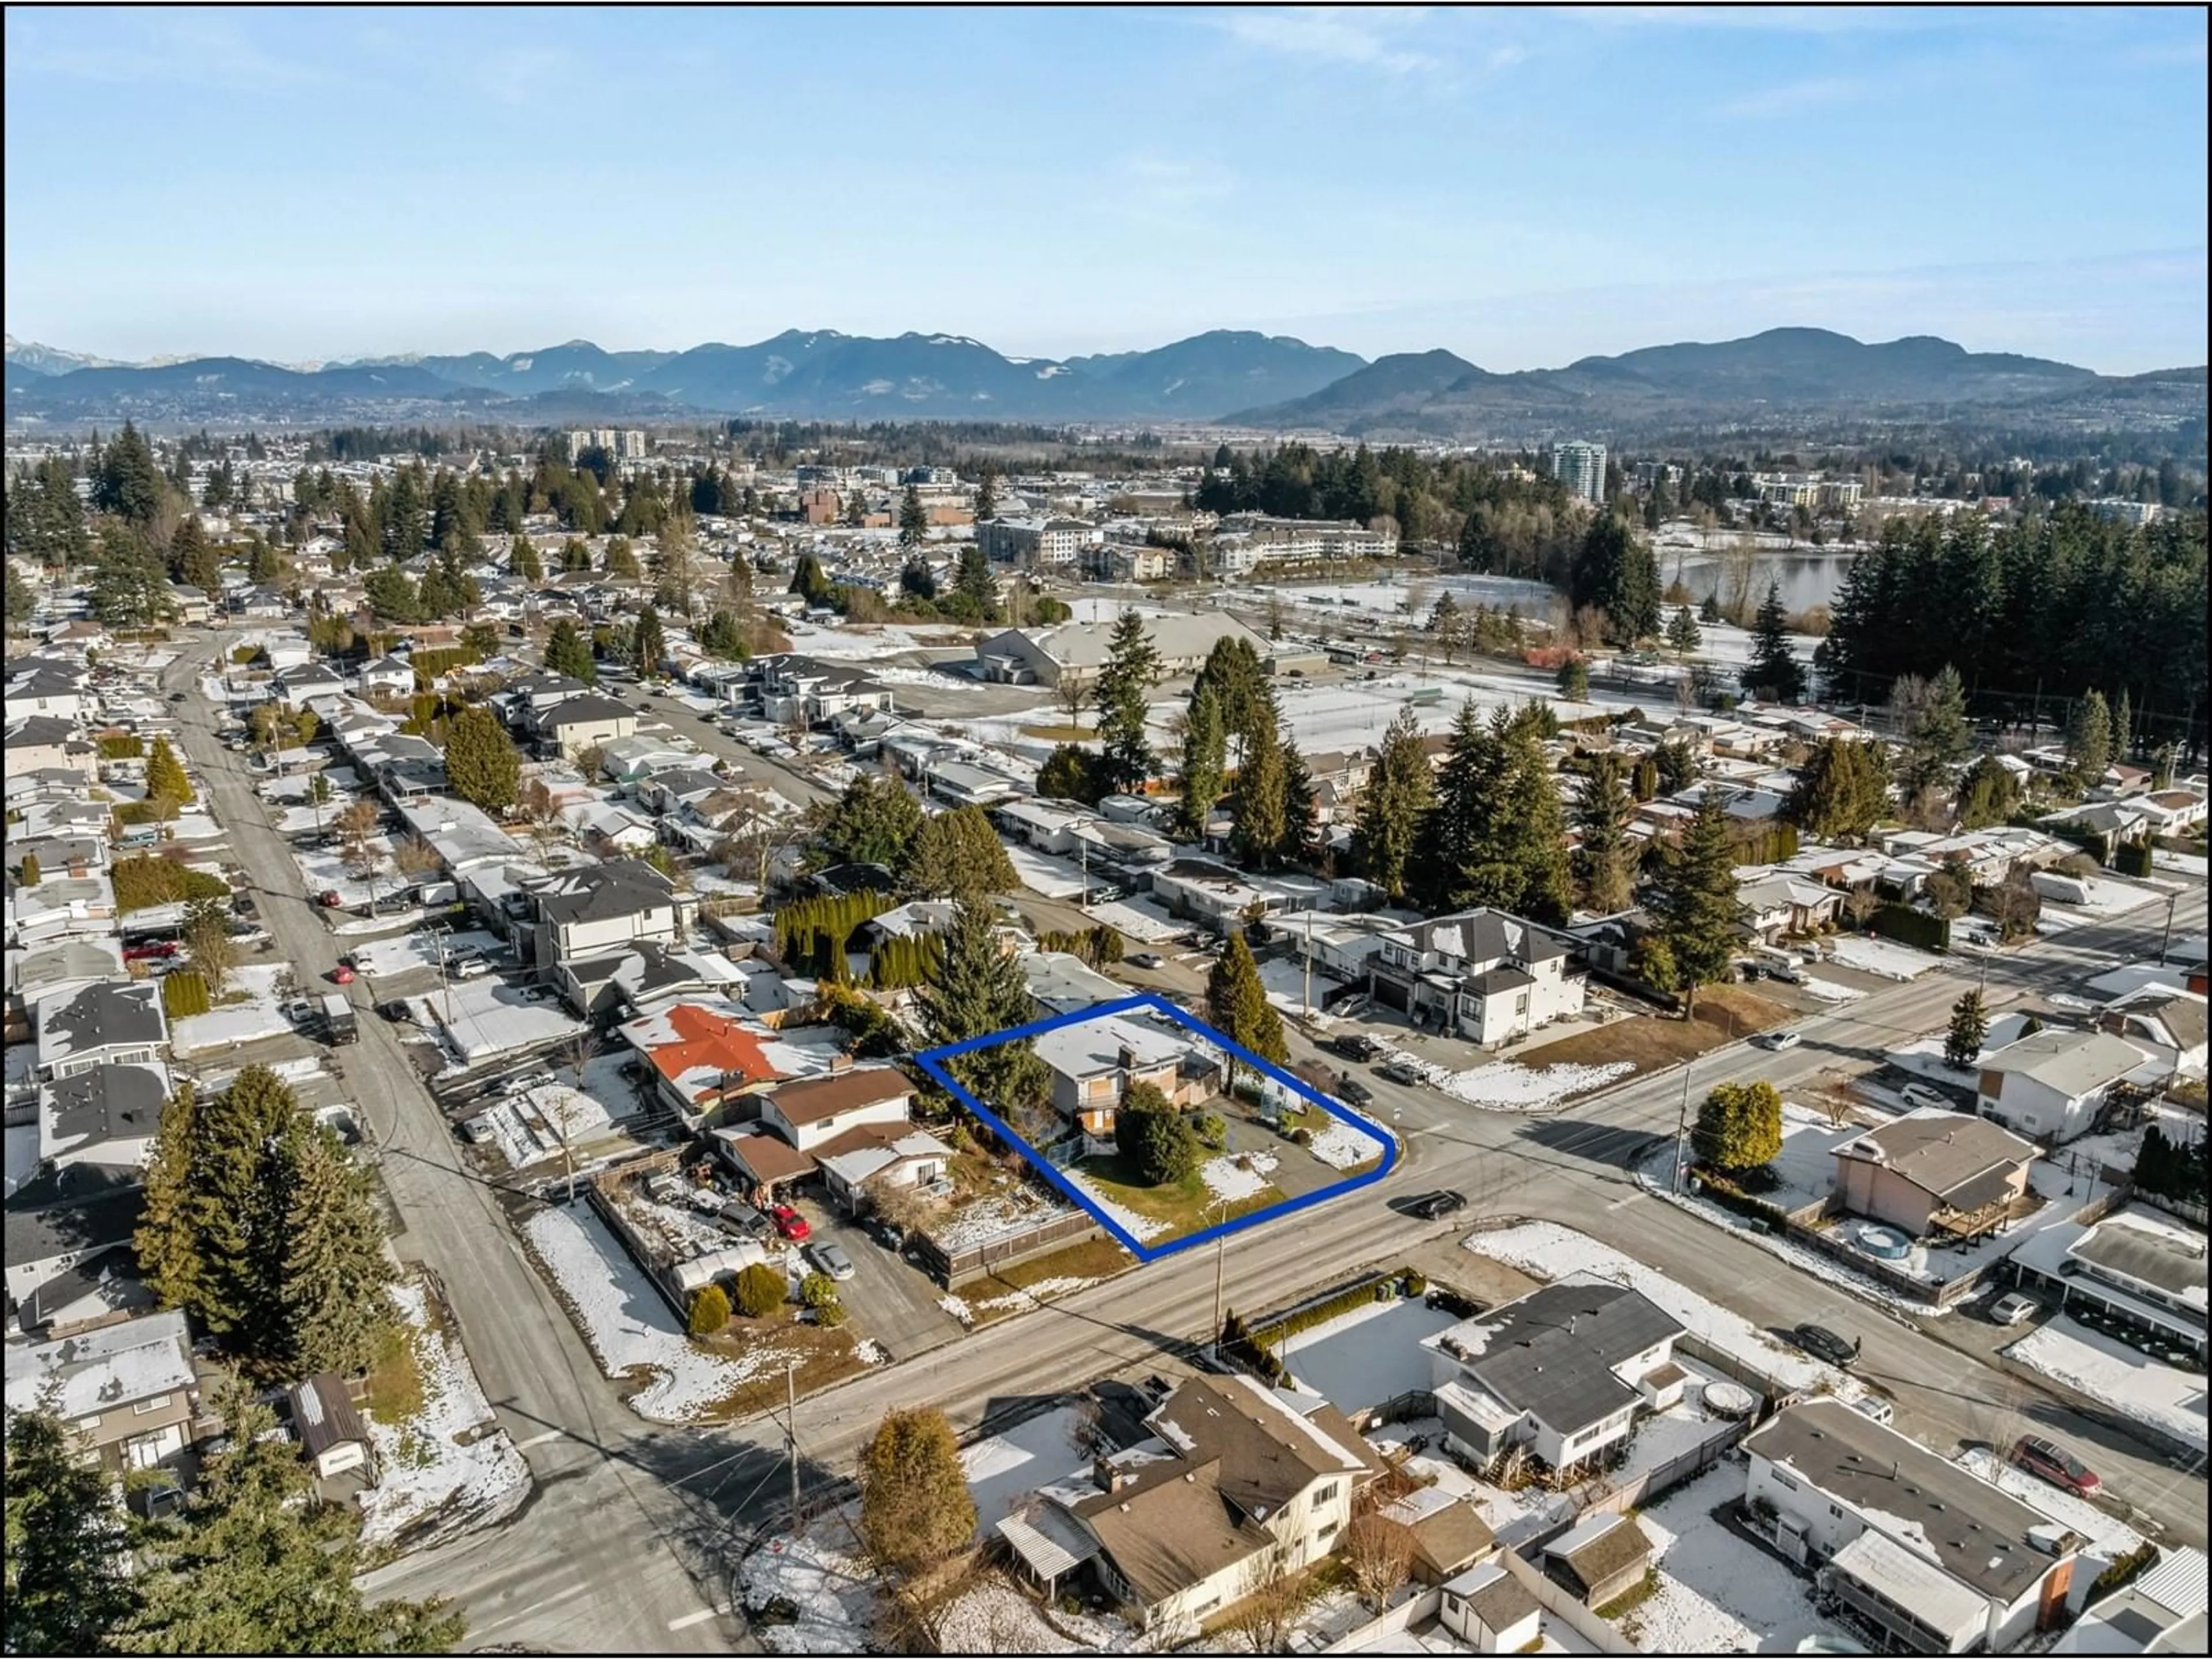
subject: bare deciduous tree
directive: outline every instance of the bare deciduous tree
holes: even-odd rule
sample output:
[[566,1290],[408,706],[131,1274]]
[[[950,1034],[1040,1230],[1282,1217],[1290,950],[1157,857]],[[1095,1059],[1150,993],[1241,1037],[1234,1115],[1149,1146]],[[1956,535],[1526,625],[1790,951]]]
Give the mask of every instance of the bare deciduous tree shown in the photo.
[[1242,1638],[1253,1653],[1278,1653],[1283,1650],[1304,1597],[1285,1547],[1278,1542],[1262,1550],[1248,1564],[1240,1583],[1240,1597],[1224,1616],[1224,1626]]
[[1354,1587],[1375,1613],[1382,1613],[1391,1596],[1409,1577],[1415,1553],[1415,1538],[1407,1526],[1371,1508],[1354,1518],[1347,1530],[1343,1556]]

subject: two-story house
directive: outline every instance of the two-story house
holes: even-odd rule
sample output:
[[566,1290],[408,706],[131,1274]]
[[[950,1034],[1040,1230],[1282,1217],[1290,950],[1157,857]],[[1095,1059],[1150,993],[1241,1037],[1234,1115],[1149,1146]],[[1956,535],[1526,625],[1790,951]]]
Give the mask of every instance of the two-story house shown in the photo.
[[637,860],[620,859],[597,866],[568,871],[527,886],[534,908],[532,962],[541,972],[550,972],[563,960],[605,953],[618,946],[647,939],[679,945],[688,932],[696,902],[653,867]]
[[[1270,1573],[1300,1571],[1339,1547],[1352,1518],[1355,1495],[1382,1470],[1373,1453],[1334,1407],[1275,1393],[1249,1376],[1237,1375],[1185,1380],[1145,1420],[1158,1439],[1141,1457],[1101,1458],[1090,1474],[1043,1489],[1042,1501],[1064,1542],[1053,1565],[1066,1572],[1087,1561],[1106,1592],[1135,1610],[1145,1630],[1180,1634],[1258,1587]],[[1030,1523],[1018,1541],[1012,1516],[1000,1529],[1035,1571],[1021,1542],[1049,1534]]]
[[2142,1050],[2110,1033],[2053,1027],[2027,1036],[1980,1058],[1977,1102],[1981,1115],[2022,1135],[2057,1144],[2088,1132],[2114,1085],[2133,1073],[2156,1069]]
[[539,754],[572,758],[584,752],[634,735],[637,726],[637,714],[628,704],[596,692],[588,691],[567,697],[532,712],[530,723]]
[[1680,1396],[1687,1376],[1672,1359],[1672,1346],[1684,1328],[1672,1316],[1637,1291],[1579,1273],[1426,1338],[1437,1407],[1448,1437],[1463,1455],[1485,1464],[1518,1446],[1554,1471],[1583,1466],[1627,1437],[1638,1413],[1668,1409]]
[[1895,1118],[1837,1146],[1833,1152],[1837,1194],[1847,1211],[1901,1230],[1915,1240],[1939,1232],[1960,1239],[1978,1237],[2000,1226],[2027,1190],[2029,1168],[2038,1153],[2034,1145],[1986,1120],[1942,1108],[1926,1108]]
[[1190,1104],[1210,1096],[1218,1073],[1212,1063],[1196,1053],[1187,1035],[1134,1018],[1111,1017],[1079,1022],[1041,1033],[1032,1040],[1032,1048],[1051,1073],[1051,1103],[1055,1112],[1073,1127],[1098,1140],[1112,1138],[1118,1106],[1129,1089],[1141,1083],[1154,1086],[1176,1104]]
[[1485,1047],[1497,1046],[1559,1019],[1576,1018],[1584,1006],[1585,981],[1567,972],[1570,947],[1549,933],[1505,912],[1485,907],[1385,932],[1368,961],[1369,991],[1379,1002],[1407,1012],[1414,1024],[1437,1025]]
[[34,1345],[8,1344],[5,1352],[5,1407],[9,1414],[51,1404],[85,1449],[111,1473],[154,1468],[183,1452],[198,1403],[198,1385],[185,1315],[171,1310]]
[[36,1009],[38,1071],[42,1078],[55,1080],[107,1066],[159,1064],[164,1058],[168,1036],[158,981],[100,981],[40,998]]
[[1925,1654],[2004,1651],[2037,1631],[2053,1629],[2064,1620],[2079,1539],[1978,1475],[1833,1399],[1815,1399],[1787,1408],[1747,1437],[1746,1522],[1792,1561],[1819,1567],[1818,1583],[1857,1617],[1882,1632],[1894,1650]]
[[166,1067],[150,1063],[112,1063],[70,1072],[40,1089],[39,1152],[41,1164],[59,1170],[82,1162],[135,1178],[148,1161],[171,1091]]

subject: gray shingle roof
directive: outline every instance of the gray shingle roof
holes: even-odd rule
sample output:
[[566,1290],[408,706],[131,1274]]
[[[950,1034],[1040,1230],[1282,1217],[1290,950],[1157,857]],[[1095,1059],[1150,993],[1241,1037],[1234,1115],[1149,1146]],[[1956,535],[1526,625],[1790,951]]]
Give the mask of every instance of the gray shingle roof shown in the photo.
[[1474,1321],[1486,1333],[1486,1346],[1467,1366],[1484,1388],[1516,1409],[1530,1411],[1565,1435],[1598,1421],[1641,1396],[1613,1374],[1613,1367],[1651,1348],[1684,1328],[1673,1317],[1635,1291],[1602,1283],[1571,1279],[1547,1286]]

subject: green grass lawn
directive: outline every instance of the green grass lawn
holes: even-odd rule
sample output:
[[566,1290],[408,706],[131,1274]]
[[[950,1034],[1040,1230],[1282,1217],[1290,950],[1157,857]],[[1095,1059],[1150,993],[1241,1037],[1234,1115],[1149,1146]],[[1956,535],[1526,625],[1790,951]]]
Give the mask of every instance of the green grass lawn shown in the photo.
[[1157,1186],[1144,1184],[1122,1157],[1118,1154],[1085,1159],[1078,1167],[1097,1190],[1115,1203],[1140,1216],[1166,1224],[1170,1231],[1164,1237],[1180,1237],[1282,1202],[1284,1194],[1271,1184],[1250,1197],[1221,1207],[1196,1171],[1176,1183]]

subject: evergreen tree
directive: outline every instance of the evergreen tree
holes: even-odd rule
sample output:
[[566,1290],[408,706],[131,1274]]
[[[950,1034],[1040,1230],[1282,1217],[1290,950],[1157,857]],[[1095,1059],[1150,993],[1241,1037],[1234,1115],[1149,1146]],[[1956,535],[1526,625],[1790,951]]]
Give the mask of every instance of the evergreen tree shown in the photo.
[[1723,621],[1717,589],[1707,592],[1698,607],[1698,618],[1704,623],[1709,625],[1717,623]]
[[1156,762],[1145,729],[1149,714],[1148,692],[1160,678],[1160,658],[1139,611],[1127,608],[1115,623],[1096,690],[1102,773],[1109,791],[1138,791],[1154,773]]
[[2129,691],[2124,687],[2112,706],[2112,726],[2111,755],[2114,761],[2125,763],[2133,753],[2133,717]]
[[1978,1058],[1987,1038],[1990,1023],[1986,1007],[1979,989],[1969,989],[1954,1004],[1945,1043],[1945,1063],[1954,1070],[1971,1070]]
[[345,1376],[367,1369],[394,1316],[387,1291],[395,1275],[384,1253],[385,1232],[368,1170],[353,1164],[332,1130],[301,1115],[291,1124],[277,1163],[283,1246],[272,1286],[275,1319],[268,1351],[259,1357],[264,1365],[281,1376],[297,1379],[331,1370]]
[[121,1515],[111,1504],[107,1479],[95,1462],[79,1456],[73,1428],[43,1407],[8,1413],[5,1438],[5,1651],[12,1655],[75,1656],[113,1652],[113,1637],[135,1610],[138,1594],[127,1559],[127,1535]]
[[543,562],[538,550],[527,535],[519,531],[511,537],[508,565],[509,572],[517,580],[534,585],[543,580],[544,574]]
[[630,654],[640,675],[647,678],[658,676],[665,665],[667,650],[665,632],[658,610],[649,602],[641,608],[633,629]]
[[1572,912],[1572,884],[1564,809],[1534,724],[1519,721],[1504,736],[1505,776],[1493,855],[1486,863],[1512,873],[1495,888],[1497,896],[1490,901],[1533,921],[1556,925],[1565,925]]
[[1433,799],[1434,778],[1411,707],[1401,709],[1385,734],[1373,772],[1361,799],[1354,823],[1353,845],[1360,871],[1394,903],[1404,899],[1416,843]]
[[2064,737],[2065,751],[2074,775],[2085,788],[2100,785],[2112,761],[2112,719],[2102,693],[2092,690],[2076,702],[2069,713]]
[[1863,841],[1890,805],[1884,757],[1878,745],[1839,737],[1821,738],[1801,768],[1781,813],[1784,818],[1819,840],[1848,844]]
[[1283,833],[1277,850],[1279,860],[1294,864],[1304,864],[1311,854],[1318,823],[1316,793],[1310,771],[1294,742],[1285,738],[1281,747],[1283,775]]
[[1448,590],[1439,595],[1433,608],[1428,624],[1429,630],[1434,634],[1448,663],[1451,661],[1462,641],[1464,627],[1457,602],[1452,592]]
[[726,1327],[732,1316],[732,1310],[727,1292],[718,1283],[710,1283],[695,1295],[690,1306],[687,1327],[688,1334],[695,1338],[711,1336]]
[[1286,776],[1282,747],[1273,728],[1263,727],[1255,734],[1237,780],[1236,806],[1230,844],[1236,857],[1246,868],[1263,870],[1272,866],[1285,840],[1286,825]]
[[628,536],[617,534],[608,537],[602,559],[602,572],[611,579],[640,580],[642,573],[633,544]]
[[1218,701],[1224,732],[1237,743],[1237,763],[1240,769],[1252,736],[1264,723],[1271,732],[1277,726],[1277,712],[1263,666],[1254,646],[1241,636],[1228,636],[1216,642],[1193,686],[1194,699],[1201,687],[1210,689]]
[[1651,549],[1618,514],[1603,510],[1595,516],[1574,558],[1570,574],[1570,603],[1577,612],[1588,606],[1602,611],[1607,618],[1607,638],[1627,645],[1658,632],[1661,587]]
[[996,618],[999,608],[997,580],[988,556],[978,544],[971,541],[961,545],[956,577],[956,592],[972,605],[979,620],[988,621]]
[[312,1474],[290,1438],[277,1432],[273,1412],[241,1387],[225,1389],[217,1407],[228,1429],[229,1449],[210,1455],[182,1520],[147,1534],[143,1549],[142,1604],[114,1642],[122,1650],[158,1653],[439,1653],[454,1650],[465,1635],[465,1621],[440,1601],[368,1601],[356,1579],[363,1570],[357,1514],[347,1508],[313,1502]]
[[519,786],[521,757],[494,713],[479,704],[463,708],[450,722],[445,760],[448,787],[455,795],[496,817],[514,804]]
[[[943,951],[934,976],[918,995],[921,1019],[933,1047],[1006,1031],[1030,1019],[1028,984],[1018,960],[1001,947],[994,912],[987,900],[970,896],[958,900],[952,926],[942,934]],[[946,1067],[980,1099],[1026,1134],[1036,1131],[1050,1139],[1048,1073],[1026,1038],[983,1048],[949,1060]]]
[[1782,1147],[1782,1101],[1772,1084],[1760,1080],[1747,1083],[1725,1082],[1716,1086],[1700,1105],[1692,1132],[1692,1150],[1699,1165],[1732,1174],[1763,1167],[1779,1156]]
[[2021,805],[2019,781],[1993,755],[1984,755],[1978,758],[1960,780],[1955,804],[1959,828],[1973,830],[2008,823]]
[[916,487],[909,484],[903,493],[898,520],[898,537],[901,546],[910,549],[918,545],[927,534],[927,519]]
[[1594,757],[1574,816],[1580,839],[1574,857],[1576,879],[1584,908],[1598,915],[1615,915],[1627,908],[1632,899],[1637,851],[1627,830],[1635,811],[1626,766],[1617,754],[1600,753]]
[[564,539],[561,551],[561,569],[563,574],[588,573],[592,568],[589,550],[586,543],[578,537],[571,536]]
[[167,799],[181,805],[190,805],[196,798],[186,773],[166,736],[156,736],[145,766],[146,798]]
[[833,863],[872,863],[896,868],[902,863],[923,824],[924,814],[919,803],[899,779],[889,773],[861,774],[848,785],[832,810],[818,836],[825,854]]
[[1206,821],[1224,787],[1225,764],[1225,734],[1218,696],[1213,686],[1201,677],[1194,690],[1183,721],[1181,797],[1176,817],[1177,832],[1193,841],[1202,838]]
[[1678,605],[1668,623],[1666,636],[1668,644],[1679,656],[1685,657],[1698,650],[1702,643],[1702,634],[1696,618],[1686,604]]
[[[1219,1031],[1259,1057],[1281,1065],[1288,1054],[1280,1016],[1268,1000],[1256,963],[1241,930],[1230,933],[1210,974],[1206,992],[1207,1020]],[[1233,1054],[1227,1055],[1227,1084],[1233,1091],[1238,1061]]]
[[1909,803],[1945,786],[1954,768],[1964,758],[1971,747],[1971,733],[1965,710],[1963,684],[1955,668],[1947,665],[1935,678],[1904,699],[1903,723],[1907,738],[1899,781]]
[[981,808],[974,805],[924,817],[907,846],[897,871],[901,892],[910,898],[971,898],[1013,890],[1020,883],[997,831]]
[[1804,670],[1790,649],[1778,581],[1772,580],[1757,614],[1750,663],[1741,678],[1746,690],[1763,699],[1790,705],[1802,701],[1806,689]]
[[997,518],[997,501],[994,474],[987,468],[979,479],[975,502],[974,516],[978,523],[992,521]]
[[1117,1150],[1141,1182],[1152,1186],[1172,1185],[1190,1178],[1204,1160],[1205,1150],[1194,1129],[1162,1091],[1152,1084],[1137,1083],[1127,1089],[1115,1112],[1115,1136]]
[[1079,744],[1068,742],[1057,744],[1038,771],[1038,793],[1044,799],[1078,801],[1094,805],[1103,792],[1098,786],[1095,757]]
[[5,628],[9,635],[27,631],[36,606],[36,598],[28,583],[14,564],[10,563],[5,568]]
[[596,685],[597,675],[596,663],[590,643],[574,619],[564,616],[555,619],[544,653],[544,667],[550,672],[568,676],[589,685]]
[[1709,788],[1703,793],[1694,816],[1684,828],[1677,853],[1662,865],[1649,907],[1673,959],[1679,988],[1685,993],[1685,1019],[1692,1018],[1698,988],[1724,980],[1739,945],[1737,924],[1741,914],[1734,858],[1719,792]]
[[871,1563],[882,1574],[897,1583],[921,1577],[969,1547],[976,1528],[977,1515],[956,1437],[943,1412],[934,1407],[889,1410],[861,1455],[859,1475],[861,1495],[859,1532]]
[[1589,676],[1588,663],[1579,657],[1570,657],[1560,664],[1557,676],[1557,687],[1559,696],[1568,701],[1579,702],[1588,701],[1589,689]]
[[1485,722],[1470,696],[1455,719],[1443,765],[1437,775],[1436,804],[1421,827],[1414,857],[1415,890],[1422,907],[1434,914],[1462,909],[1475,904],[1507,902],[1506,890],[1517,887],[1518,873],[1502,866],[1501,830],[1510,768],[1501,728]]
[[91,471],[91,505],[96,512],[112,515],[141,528],[153,523],[170,490],[147,441],[127,419],[121,433],[101,451]]

